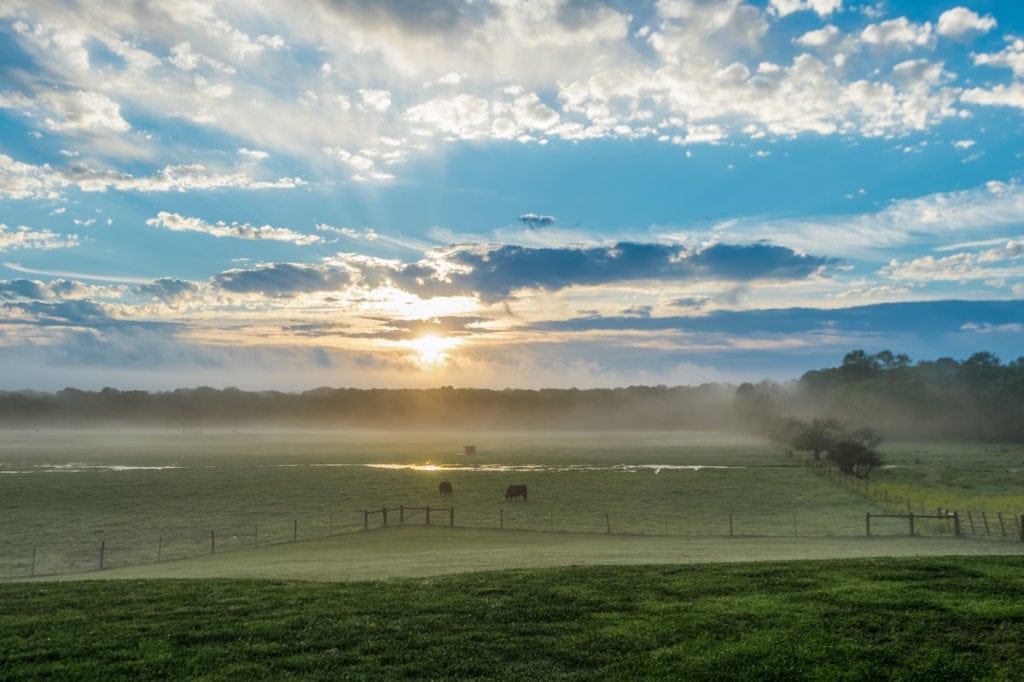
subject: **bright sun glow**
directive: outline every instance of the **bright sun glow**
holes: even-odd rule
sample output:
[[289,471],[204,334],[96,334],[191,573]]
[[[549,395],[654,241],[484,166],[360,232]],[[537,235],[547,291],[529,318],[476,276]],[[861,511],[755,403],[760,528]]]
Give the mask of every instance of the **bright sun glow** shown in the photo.
[[460,339],[444,338],[434,335],[426,335],[419,338],[402,342],[418,354],[416,360],[421,367],[432,367],[440,364],[450,358],[449,351],[462,344]]

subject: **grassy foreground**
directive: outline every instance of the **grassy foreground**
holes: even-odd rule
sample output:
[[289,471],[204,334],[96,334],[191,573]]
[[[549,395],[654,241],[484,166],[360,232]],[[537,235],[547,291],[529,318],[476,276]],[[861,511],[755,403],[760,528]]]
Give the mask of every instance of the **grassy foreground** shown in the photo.
[[462,574],[454,576],[355,583],[195,580],[0,583],[0,678],[198,678],[217,679],[305,677],[327,679],[465,678],[540,679],[564,678],[783,679],[1019,679],[1024,665],[1024,560],[1020,557],[954,557],[619,567],[571,567]]

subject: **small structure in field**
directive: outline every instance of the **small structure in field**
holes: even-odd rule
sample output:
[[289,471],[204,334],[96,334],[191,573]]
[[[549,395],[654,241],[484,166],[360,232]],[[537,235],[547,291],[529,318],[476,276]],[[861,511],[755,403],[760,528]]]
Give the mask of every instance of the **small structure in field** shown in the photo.
[[463,446],[463,451],[465,455],[471,455],[476,454],[476,446],[472,444],[468,444]]
[[451,482],[446,481],[439,483],[439,495],[449,495],[453,494],[453,488]]

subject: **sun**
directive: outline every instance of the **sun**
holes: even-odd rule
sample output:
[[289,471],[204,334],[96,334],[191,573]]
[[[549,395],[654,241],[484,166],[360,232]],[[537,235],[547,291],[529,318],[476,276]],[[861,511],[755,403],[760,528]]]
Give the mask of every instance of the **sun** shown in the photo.
[[433,367],[441,364],[450,358],[450,351],[461,344],[461,340],[454,338],[445,338],[432,334],[428,334],[421,337],[403,342],[403,343],[417,354],[416,361],[421,367]]

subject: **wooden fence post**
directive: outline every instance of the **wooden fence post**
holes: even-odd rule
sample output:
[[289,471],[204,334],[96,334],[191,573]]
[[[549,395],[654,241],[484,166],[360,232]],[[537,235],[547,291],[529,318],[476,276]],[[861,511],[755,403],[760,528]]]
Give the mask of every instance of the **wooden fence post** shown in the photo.
[[368,514],[369,514],[368,510],[364,510],[364,531],[368,531]]
[[404,525],[404,505],[400,505],[399,512],[400,510],[400,525]]
[[105,549],[105,541],[101,541],[101,544],[99,558],[99,569],[102,570],[104,569]]
[[729,512],[729,536],[733,538],[733,514]]
[[159,563],[162,559],[162,536],[158,536],[158,556],[157,560]]
[[1019,524],[1019,533],[1020,541],[1024,543],[1024,514],[1018,514]]
[[990,536],[991,534],[986,512],[984,511],[981,512],[986,532],[986,536]]
[[37,546],[33,544],[31,571],[30,575],[33,576],[35,575],[36,563]]
[[1006,532],[1004,524],[1003,516],[1001,512],[997,512],[998,519],[1000,524],[1001,536],[1005,538],[1006,536]]
[[298,521],[294,519],[293,526],[293,542],[297,542],[297,529]]
[[383,507],[382,510],[383,526],[388,528],[387,511],[388,511],[386,507]]
[[915,532],[914,523],[914,514],[911,510],[909,513],[909,524],[910,536],[914,536]]
[[871,517],[871,513],[867,511],[865,520],[866,522],[866,536],[870,537],[871,533],[870,523]]
[[210,538],[211,554],[215,554],[215,531],[211,529],[210,534]]
[[499,529],[503,529],[504,527],[503,513],[504,509],[500,509],[499,512]]
[[258,524],[255,524],[254,529],[254,546],[258,547],[259,537],[259,533]]
[[454,507],[450,507],[449,509],[450,513],[450,527],[454,527]]
[[972,535],[976,535],[976,531],[974,525],[972,512],[969,510],[967,511],[969,523]]
[[431,510],[429,504],[425,509],[426,521],[426,525],[430,526],[430,512]]
[[959,518],[958,511],[954,511],[953,513],[954,529],[955,537],[960,537],[961,535],[960,519]]
[[605,512],[606,522],[606,534],[610,534],[610,518],[609,513]]
[[334,513],[332,512],[330,513],[329,530],[329,535],[333,535],[334,521]]

